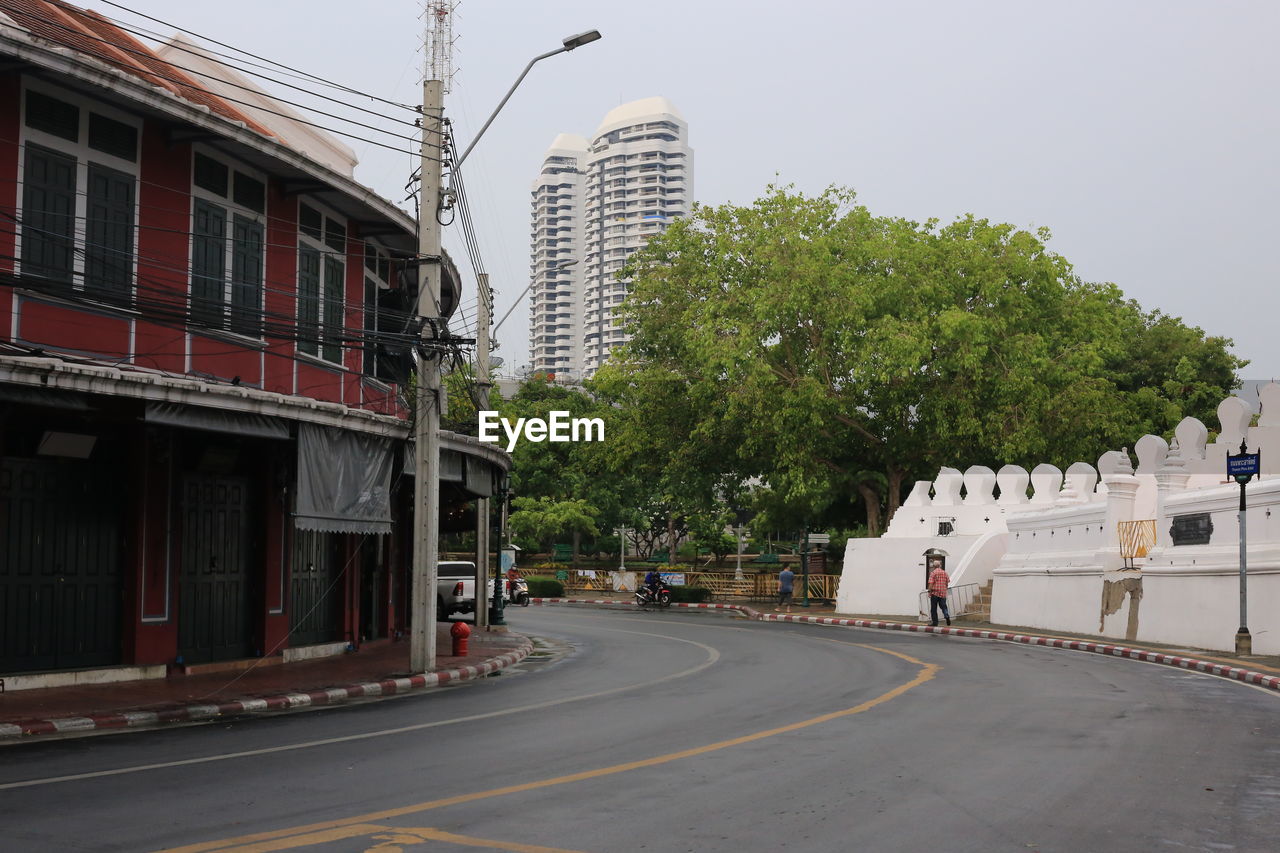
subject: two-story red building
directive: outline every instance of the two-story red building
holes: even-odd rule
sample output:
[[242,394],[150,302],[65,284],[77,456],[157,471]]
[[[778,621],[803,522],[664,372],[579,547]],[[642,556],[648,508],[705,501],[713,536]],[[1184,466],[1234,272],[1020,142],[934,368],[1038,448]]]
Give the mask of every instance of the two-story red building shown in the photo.
[[[303,645],[360,642],[406,631],[413,480],[404,452],[410,431],[404,392],[421,319],[416,317],[416,224],[410,216],[353,180],[351,151],[194,46],[180,40],[155,51],[97,14],[42,0],[0,1],[0,674],[120,665],[193,663],[282,654]],[[444,432],[441,492],[452,514],[476,496],[488,496],[510,461],[489,445]],[[445,320],[459,303],[460,277],[445,258]]]

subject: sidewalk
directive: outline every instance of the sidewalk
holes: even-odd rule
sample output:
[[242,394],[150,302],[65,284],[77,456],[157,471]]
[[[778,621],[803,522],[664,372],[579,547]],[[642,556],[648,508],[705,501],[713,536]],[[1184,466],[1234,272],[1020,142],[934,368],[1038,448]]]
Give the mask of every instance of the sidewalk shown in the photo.
[[33,735],[135,728],[328,704],[381,695],[390,695],[483,676],[520,661],[532,650],[531,640],[516,634],[482,631],[471,634],[467,656],[451,656],[450,622],[437,625],[437,667],[429,674],[410,675],[408,641],[366,643],[359,652],[286,664],[270,659],[252,661],[249,668],[239,668],[246,662],[234,662],[219,671],[135,681],[11,691],[0,694],[0,746]]
[[[793,603],[791,613],[784,613],[763,602],[732,601],[701,604],[672,604],[674,608],[730,610],[757,620],[783,622],[804,622],[999,640],[1124,657],[1204,672],[1280,691],[1280,656],[1264,655],[1237,656],[1229,652],[1178,647],[1161,644],[1016,626],[999,625],[984,621],[967,621],[962,617],[954,619],[951,627],[930,627],[928,620],[916,615],[885,616],[836,613],[833,603],[813,601],[809,607]],[[589,591],[581,597],[557,599],[533,599],[536,605],[564,603],[591,606],[634,607],[634,600],[629,594]]]

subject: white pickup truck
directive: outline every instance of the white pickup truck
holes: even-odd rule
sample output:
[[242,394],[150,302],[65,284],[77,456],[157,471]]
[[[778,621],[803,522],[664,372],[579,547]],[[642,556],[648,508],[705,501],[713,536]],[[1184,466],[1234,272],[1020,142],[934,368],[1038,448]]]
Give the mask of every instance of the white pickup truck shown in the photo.
[[[475,563],[466,561],[443,561],[438,563],[437,588],[437,620],[446,621],[455,613],[475,613]],[[507,597],[504,583],[503,595],[505,604]]]

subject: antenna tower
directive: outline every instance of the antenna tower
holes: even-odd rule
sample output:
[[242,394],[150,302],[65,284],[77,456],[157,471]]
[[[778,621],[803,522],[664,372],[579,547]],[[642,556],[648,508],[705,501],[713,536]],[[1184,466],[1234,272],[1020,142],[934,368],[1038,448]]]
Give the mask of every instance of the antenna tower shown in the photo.
[[453,72],[453,15],[458,3],[454,0],[427,0],[424,10],[425,24],[425,56],[424,80],[440,80],[443,84],[443,91],[447,93],[450,89]]

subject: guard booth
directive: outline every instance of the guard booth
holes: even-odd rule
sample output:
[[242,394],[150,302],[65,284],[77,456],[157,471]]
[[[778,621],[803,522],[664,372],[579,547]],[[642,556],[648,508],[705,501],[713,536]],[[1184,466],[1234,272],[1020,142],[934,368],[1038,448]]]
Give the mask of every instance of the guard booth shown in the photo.
[[945,566],[946,558],[950,555],[945,551],[936,547],[932,547],[923,552],[924,560],[924,588],[928,589],[928,581],[929,575],[935,566],[940,566],[945,570]]

